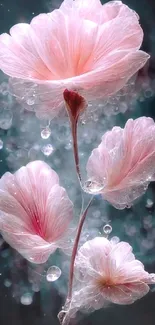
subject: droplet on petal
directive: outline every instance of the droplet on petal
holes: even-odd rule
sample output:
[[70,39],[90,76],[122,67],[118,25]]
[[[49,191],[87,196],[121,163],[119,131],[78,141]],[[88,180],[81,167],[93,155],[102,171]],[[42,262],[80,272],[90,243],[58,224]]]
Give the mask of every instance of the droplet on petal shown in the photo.
[[87,180],[89,181],[86,181],[83,188],[85,192],[89,193],[90,194],[97,194],[101,193],[102,189],[103,191],[104,185],[101,184],[95,181]]
[[48,282],[53,282],[59,279],[61,275],[61,273],[62,273],[60,268],[56,266],[51,266],[47,271],[46,278]]

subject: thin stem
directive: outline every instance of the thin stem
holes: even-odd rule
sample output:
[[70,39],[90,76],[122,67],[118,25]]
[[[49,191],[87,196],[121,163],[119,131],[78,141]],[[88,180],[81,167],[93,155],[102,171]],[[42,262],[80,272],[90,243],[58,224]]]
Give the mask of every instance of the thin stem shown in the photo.
[[71,129],[72,135],[73,149],[75,165],[77,174],[80,184],[81,186],[82,179],[80,170],[79,161],[78,147],[77,134],[78,118],[74,120],[71,118],[70,117]]
[[76,235],[73,249],[71,259],[70,271],[69,276],[69,286],[67,298],[67,301],[70,301],[72,296],[72,290],[73,282],[74,272],[75,260],[77,252],[79,241],[83,225],[86,218],[87,212],[91,204],[94,197],[91,197],[91,198],[86,208],[80,218],[79,224],[78,226],[77,233]]
[[[79,241],[83,225],[86,218],[87,212],[91,204],[94,197],[95,196],[92,196],[86,208],[82,214],[80,218],[79,224],[78,226],[77,233],[75,239],[74,245],[71,258],[71,262],[69,276],[69,282],[67,300],[66,298],[67,310],[70,305],[72,296],[72,290],[73,284],[74,272],[75,260],[77,252]],[[67,311],[66,311],[62,309],[59,313],[58,316],[58,317],[60,324],[65,325],[65,324],[67,325],[69,320]]]

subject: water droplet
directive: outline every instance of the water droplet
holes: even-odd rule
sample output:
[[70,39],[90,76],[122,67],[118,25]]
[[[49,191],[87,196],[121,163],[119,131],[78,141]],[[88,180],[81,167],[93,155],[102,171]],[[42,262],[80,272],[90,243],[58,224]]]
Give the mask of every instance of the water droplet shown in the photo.
[[146,208],[150,209],[151,208],[153,207],[154,203],[151,199],[147,199],[146,204]]
[[72,141],[70,141],[66,144],[65,149],[68,150],[72,149]]
[[85,192],[89,193],[90,194],[97,194],[101,193],[102,190],[103,192],[104,185],[103,185],[99,183],[94,181],[89,180],[87,181],[86,181],[83,188]]
[[46,144],[48,145],[43,146],[41,150],[45,156],[49,156],[53,153],[54,149],[52,145],[50,144]]
[[56,266],[51,266],[47,271],[46,277],[47,281],[52,282],[53,282],[59,279],[61,275],[61,273],[62,273],[60,268]]
[[8,279],[7,278],[4,282],[4,286],[9,288],[12,284],[12,282]]
[[103,232],[107,235],[108,235],[112,232],[112,228],[111,225],[107,224],[103,227]]
[[20,304],[27,305],[31,305],[31,304],[33,301],[33,297],[31,293],[24,293],[21,297],[20,302],[22,303]]
[[33,96],[27,99],[27,104],[30,106],[34,105],[35,101],[35,96]]
[[110,241],[111,241],[112,244],[116,244],[119,243],[120,240],[119,237],[115,236],[113,236]]
[[0,151],[3,147],[3,142],[0,138]]
[[153,90],[150,88],[146,89],[144,92],[144,96],[147,98],[149,98],[153,96]]
[[151,281],[155,282],[155,274],[153,273],[152,272],[149,276]]
[[48,139],[50,137],[51,133],[51,129],[48,127],[47,127],[41,131],[41,137],[44,139]]
[[100,218],[101,214],[102,213],[98,210],[95,210],[92,214],[93,218]]

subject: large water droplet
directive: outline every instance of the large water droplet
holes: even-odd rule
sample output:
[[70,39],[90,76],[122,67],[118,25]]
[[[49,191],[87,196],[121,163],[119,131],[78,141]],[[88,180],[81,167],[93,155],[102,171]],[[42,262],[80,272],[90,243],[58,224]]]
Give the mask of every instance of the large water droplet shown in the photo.
[[44,139],[48,139],[50,137],[51,133],[51,129],[48,127],[47,127],[41,131],[41,137]]
[[46,144],[48,145],[43,146],[41,150],[45,156],[49,156],[53,153],[54,149],[52,145],[50,144]]
[[106,224],[103,228],[103,232],[107,235],[109,235],[112,231],[112,226],[110,224]]
[[85,192],[89,193],[90,194],[97,194],[101,193],[101,190],[102,192],[104,187],[103,184],[101,184],[95,181],[87,180],[89,181],[86,181],[83,188]]
[[51,266],[47,271],[46,277],[47,281],[52,282],[53,282],[59,279],[61,275],[61,273],[62,273],[60,268],[56,266]]
[[21,297],[20,302],[22,303],[20,304],[26,305],[30,305],[33,301],[33,297],[31,293],[24,293]]

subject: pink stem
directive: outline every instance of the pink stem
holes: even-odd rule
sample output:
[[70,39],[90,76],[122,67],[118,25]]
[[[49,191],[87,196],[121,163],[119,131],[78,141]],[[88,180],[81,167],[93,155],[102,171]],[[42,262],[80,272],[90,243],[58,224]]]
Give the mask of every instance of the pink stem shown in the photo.
[[[84,222],[86,218],[87,212],[91,204],[94,197],[91,197],[91,198],[86,208],[82,214],[80,218],[76,236],[73,249],[71,258],[71,262],[69,276],[69,280],[68,293],[66,301],[67,308],[68,310],[71,302],[72,294],[73,281],[74,275],[74,273],[75,260],[76,256],[78,247],[80,236]],[[59,313],[58,316],[58,317],[60,324],[65,325],[65,324],[68,325],[68,321],[69,321],[67,310],[66,311],[62,309]]]
[[77,136],[77,132],[78,118],[76,119],[75,120],[70,117],[71,129],[72,134],[73,148],[74,158],[77,175],[81,186],[81,184],[82,180],[81,175],[79,164],[79,160],[78,147]]
[[72,296],[72,290],[73,282],[74,272],[75,260],[77,252],[79,241],[83,225],[86,218],[87,212],[92,202],[93,198],[92,196],[86,208],[80,218],[80,219],[79,223],[75,240],[72,253],[71,260],[70,270],[69,277],[69,286],[67,298],[67,301],[70,301]]

